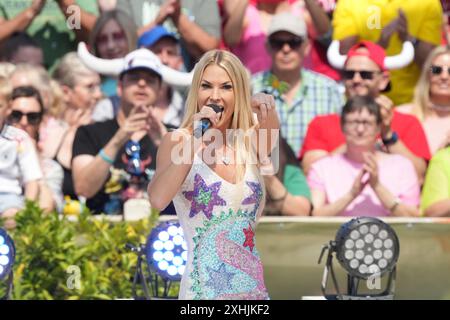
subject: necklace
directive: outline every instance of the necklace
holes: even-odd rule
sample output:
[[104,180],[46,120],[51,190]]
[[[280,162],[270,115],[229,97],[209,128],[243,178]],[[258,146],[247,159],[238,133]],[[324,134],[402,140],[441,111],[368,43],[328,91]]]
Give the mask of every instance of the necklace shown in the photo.
[[431,103],[430,108],[435,110],[438,111],[444,111],[449,112],[450,110],[450,106],[440,105],[432,104]]
[[227,166],[231,163],[231,159],[228,154],[227,150],[228,150],[226,146],[225,145],[225,150],[221,157],[221,159],[222,163],[226,165]]
[[226,165],[229,165],[231,161],[229,157],[227,155],[223,155],[221,158],[222,162]]

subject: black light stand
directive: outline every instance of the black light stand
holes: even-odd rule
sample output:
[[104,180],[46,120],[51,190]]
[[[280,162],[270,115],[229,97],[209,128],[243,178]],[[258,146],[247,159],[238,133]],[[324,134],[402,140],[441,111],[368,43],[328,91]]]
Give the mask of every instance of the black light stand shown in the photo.
[[[395,291],[396,270],[396,266],[389,272],[389,276],[385,290],[381,293],[373,295],[374,294],[359,294],[358,291],[359,285],[361,280],[368,280],[353,276],[348,273],[347,276],[347,294],[342,294],[339,288],[339,286],[333,266],[333,252],[337,252],[336,241],[330,241],[328,245],[324,245],[321,252],[318,262],[320,265],[325,252],[328,251],[327,259],[324,270],[321,285],[321,289],[324,297],[328,300],[393,300]],[[329,273],[331,273],[331,277],[337,294],[331,294],[327,293],[327,286]],[[373,276],[380,276],[376,274]]]

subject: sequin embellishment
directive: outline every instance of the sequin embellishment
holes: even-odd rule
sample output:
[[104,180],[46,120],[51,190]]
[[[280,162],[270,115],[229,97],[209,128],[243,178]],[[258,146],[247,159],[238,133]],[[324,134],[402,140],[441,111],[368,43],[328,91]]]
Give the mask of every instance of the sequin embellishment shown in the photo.
[[226,206],[226,201],[219,196],[218,193],[221,186],[221,182],[215,182],[208,186],[201,176],[200,174],[196,174],[194,181],[194,191],[184,191],[183,194],[191,203],[191,207],[189,215],[190,219],[195,216],[202,211],[208,219],[211,219],[214,207],[215,206]]

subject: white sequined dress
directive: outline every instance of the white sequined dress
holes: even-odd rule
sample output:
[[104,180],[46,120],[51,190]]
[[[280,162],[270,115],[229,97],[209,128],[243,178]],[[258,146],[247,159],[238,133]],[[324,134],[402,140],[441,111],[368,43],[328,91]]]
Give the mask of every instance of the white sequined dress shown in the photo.
[[268,299],[268,294],[264,283],[263,270],[260,258],[255,246],[255,235],[256,221],[262,211],[264,198],[263,186],[256,173],[257,167],[247,164],[244,179],[235,184],[226,181],[217,174],[196,155],[195,161],[183,184],[173,200],[184,234],[188,249],[188,260],[181,282],[179,299]]

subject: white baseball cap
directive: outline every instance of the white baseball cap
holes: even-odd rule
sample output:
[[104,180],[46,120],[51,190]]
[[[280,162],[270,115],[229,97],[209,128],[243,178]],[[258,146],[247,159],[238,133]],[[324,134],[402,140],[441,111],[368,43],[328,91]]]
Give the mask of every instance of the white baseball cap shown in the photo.
[[162,74],[161,70],[162,68],[162,64],[159,59],[154,53],[149,50],[145,48],[141,48],[131,52],[125,56],[122,69],[119,76],[122,77],[123,74],[130,71],[138,69],[145,69],[150,71],[156,74],[162,79]]

